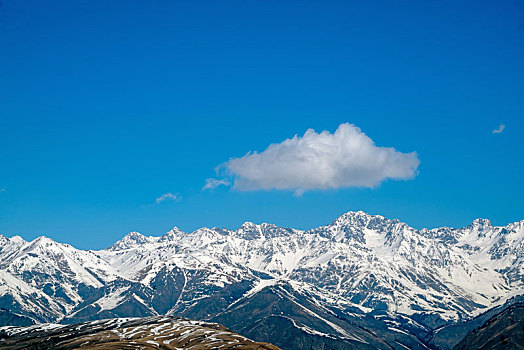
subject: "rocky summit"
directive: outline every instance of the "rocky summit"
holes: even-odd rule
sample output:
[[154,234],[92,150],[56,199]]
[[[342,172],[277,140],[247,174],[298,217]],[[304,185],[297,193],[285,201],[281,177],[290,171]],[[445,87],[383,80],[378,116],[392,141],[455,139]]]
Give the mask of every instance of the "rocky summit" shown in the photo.
[[489,220],[479,219],[462,228],[415,229],[402,222],[360,212],[347,212],[328,225],[306,231],[247,222],[234,231],[221,228],[202,228],[188,234],[176,228],[159,237],[148,237],[134,231],[105,250],[87,252],[42,236],[28,243],[19,237],[0,237],[0,323],[14,326],[48,322],[66,324],[113,318],[168,315],[221,323],[233,331],[257,341],[269,342],[284,349],[405,348],[451,348],[462,339],[457,336],[438,337],[458,325],[464,324],[524,294],[524,220],[503,226],[493,226]]

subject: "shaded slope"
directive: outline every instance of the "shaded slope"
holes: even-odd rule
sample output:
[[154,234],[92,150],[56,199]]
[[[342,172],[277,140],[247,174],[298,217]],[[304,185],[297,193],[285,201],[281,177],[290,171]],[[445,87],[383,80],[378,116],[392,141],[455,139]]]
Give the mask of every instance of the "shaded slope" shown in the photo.
[[480,327],[469,332],[465,338],[456,345],[454,349],[458,350],[489,349],[524,349],[524,304],[518,304],[509,307],[493,317]]
[[373,349],[380,349],[401,348],[406,345],[413,349],[423,349],[424,345],[414,336],[404,331],[397,331],[385,322],[363,313],[342,312],[336,309],[332,310],[323,306],[311,296],[284,282],[274,285],[263,288],[258,292],[239,301],[211,320],[227,325],[231,329],[258,341],[268,341],[284,349]]
[[449,350],[454,348],[461,340],[465,338],[468,333],[481,327],[489,320],[506,309],[516,304],[524,303],[524,294],[510,299],[504,304],[490,309],[478,316],[472,319],[462,323],[446,325],[433,331],[427,339],[427,343],[436,348],[444,350]]

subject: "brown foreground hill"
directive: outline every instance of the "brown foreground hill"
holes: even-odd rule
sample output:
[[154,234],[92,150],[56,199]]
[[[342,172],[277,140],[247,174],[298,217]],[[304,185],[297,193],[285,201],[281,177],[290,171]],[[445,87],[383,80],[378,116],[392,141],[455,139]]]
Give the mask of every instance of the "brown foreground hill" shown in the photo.
[[173,317],[149,317],[145,318],[124,318],[101,320],[70,325],[44,324],[26,327],[0,327],[0,348],[5,349],[118,349],[142,349],[146,350],[161,349],[192,349],[196,350],[217,349],[242,349],[279,350],[279,348],[267,343],[256,342],[230,331],[225,327],[216,323],[203,322]]

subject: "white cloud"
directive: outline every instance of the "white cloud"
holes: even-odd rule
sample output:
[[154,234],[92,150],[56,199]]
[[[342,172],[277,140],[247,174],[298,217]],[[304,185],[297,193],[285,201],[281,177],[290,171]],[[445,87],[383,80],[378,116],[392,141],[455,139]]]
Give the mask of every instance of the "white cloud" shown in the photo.
[[182,197],[176,194],[173,194],[169,192],[170,193],[166,193],[157,198],[156,199],[155,201],[157,204],[162,202],[165,201],[179,201],[181,198]]
[[496,129],[492,130],[492,133],[495,134],[499,134],[503,132],[505,128],[505,125],[504,124],[500,124],[498,128],[499,129]]
[[206,178],[206,183],[203,187],[202,190],[213,189],[217,187],[222,185],[225,186],[229,186],[231,185],[230,181],[226,179],[222,179],[208,178],[207,180]]
[[316,189],[332,189],[348,187],[374,187],[387,179],[405,180],[413,178],[417,173],[417,169],[420,162],[416,153],[401,153],[390,147],[377,147],[373,141],[357,127],[348,123],[340,125],[333,134],[327,131],[317,133],[310,128],[302,137],[296,136],[276,144],[272,144],[262,153],[251,152],[240,158],[232,158],[217,168],[225,170],[225,174],[233,179],[233,187],[242,191],[265,190],[275,189],[280,190],[293,190],[296,195],[301,195],[304,191]]

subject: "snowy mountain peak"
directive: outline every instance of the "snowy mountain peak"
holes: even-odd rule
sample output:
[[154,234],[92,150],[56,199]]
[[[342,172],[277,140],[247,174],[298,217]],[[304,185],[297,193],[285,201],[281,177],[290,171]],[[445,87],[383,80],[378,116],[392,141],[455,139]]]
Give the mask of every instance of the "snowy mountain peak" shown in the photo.
[[252,229],[256,229],[258,226],[254,223],[249,221],[245,221],[239,228],[239,230]]
[[139,245],[150,242],[151,241],[151,237],[147,237],[138,232],[130,232],[120,240],[118,241],[109,248],[109,250],[122,250],[129,249],[138,245]]
[[9,239],[9,240],[14,243],[26,243],[26,242],[21,236],[17,235],[13,236]]
[[174,241],[181,236],[187,234],[176,226],[175,227],[166,233],[160,238],[160,242],[173,241]]
[[351,225],[355,226],[364,227],[368,225],[372,220],[377,221],[392,221],[379,215],[373,215],[366,213],[362,211],[350,211],[345,213],[337,218],[337,219],[333,221],[331,225],[339,225],[337,226],[346,225]]
[[257,225],[252,222],[244,222],[234,233],[234,235],[248,240],[257,239],[263,238],[262,232],[259,226]]
[[368,214],[362,211],[350,211],[340,216],[330,224],[326,226],[311,230],[311,231],[338,242],[357,242],[361,244],[366,244],[365,234],[371,229],[381,236],[387,233],[390,235],[397,235],[410,230],[409,226],[397,220],[391,220],[379,215],[374,215]]
[[263,223],[259,225],[255,224],[251,222],[245,222],[238,230],[233,233],[236,236],[245,239],[249,240],[256,239],[269,239],[271,238],[288,236],[294,232],[298,232],[298,231],[277,226],[273,224]]
[[58,243],[51,239],[45,236],[40,236],[29,242],[29,246],[32,248],[41,247],[50,247]]
[[478,218],[480,219],[476,219],[469,225],[468,226],[469,228],[473,228],[481,230],[487,229],[493,227],[493,226],[490,220],[486,219],[484,219]]

